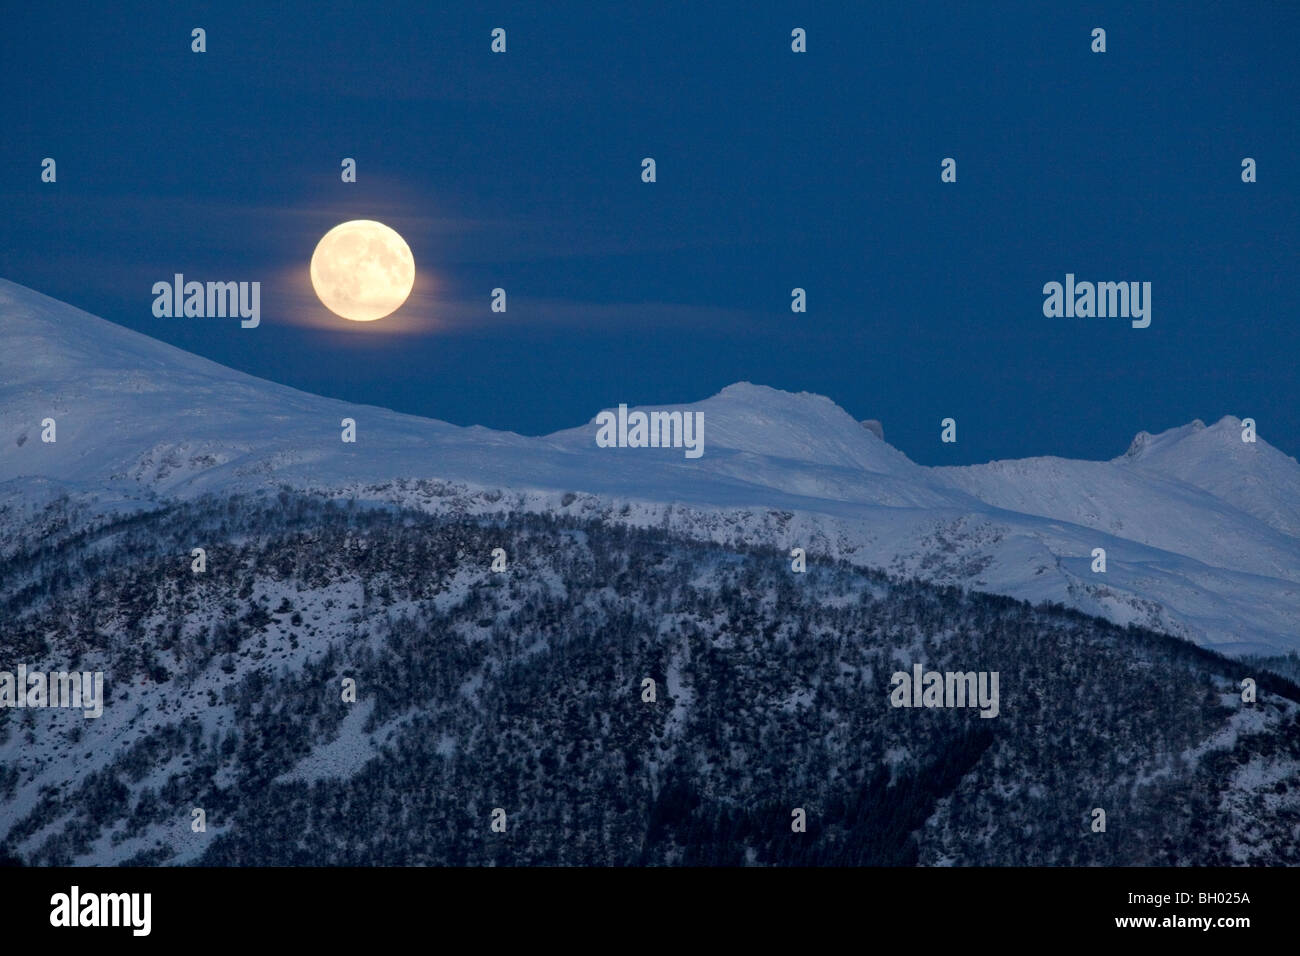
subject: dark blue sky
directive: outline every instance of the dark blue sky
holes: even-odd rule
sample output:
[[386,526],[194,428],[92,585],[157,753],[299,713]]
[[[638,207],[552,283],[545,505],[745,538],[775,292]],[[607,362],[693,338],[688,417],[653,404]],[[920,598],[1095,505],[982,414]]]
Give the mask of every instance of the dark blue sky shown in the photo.
[[[1256,418],[1261,436],[1294,455],[1300,450],[1297,188],[1300,4],[1041,4],[426,4],[359,6],[288,2],[52,11],[31,3],[9,9],[0,43],[0,275],[235,368],[310,391],[452,421],[536,434],[585,422],[602,406],[700,400],[737,379],[826,394],[859,418],[881,418],[888,439],[921,463],[961,463],[1042,453],[1104,459],[1121,453],[1134,433],[1232,414]],[[319,236],[348,218],[381,219],[406,237],[421,273],[414,296],[391,320],[345,329],[310,294],[305,270]],[[262,327],[246,331],[229,319],[154,319],[150,286],[178,271],[193,279],[262,281]],[[1041,286],[1070,272],[1082,279],[1152,282],[1152,326],[1136,331],[1123,319],[1045,319]],[[958,418],[959,444],[939,443],[939,419]],[[792,27],[807,29],[809,53],[789,52]],[[490,53],[490,29],[507,28],[508,53]],[[790,313],[792,287],[808,289],[809,312]],[[509,313],[490,313],[489,291],[507,289]],[[358,159],[358,183],[339,181],[342,157]],[[958,159],[958,183],[940,183],[940,160]],[[658,183],[639,181],[643,156],[658,160]],[[43,157],[58,160],[58,183],[39,182]],[[193,26],[206,28],[208,53],[189,52]],[[1241,183],[1240,160],[1257,159],[1259,182]],[[1107,53],[1089,52],[1094,26],[1107,29]]]

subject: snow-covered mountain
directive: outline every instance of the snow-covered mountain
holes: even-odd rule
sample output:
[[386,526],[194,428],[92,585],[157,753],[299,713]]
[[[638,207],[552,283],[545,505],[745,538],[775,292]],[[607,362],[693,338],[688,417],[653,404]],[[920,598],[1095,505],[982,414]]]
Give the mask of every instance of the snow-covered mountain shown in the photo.
[[[741,383],[678,411],[703,415],[704,456],[692,460],[679,448],[599,448],[594,422],[539,438],[468,428],[312,396],[227,369],[0,281],[0,681],[6,669],[103,675],[96,717],[72,707],[0,707],[0,864],[216,864],[1295,865],[1300,810],[1300,688],[1287,679],[1297,659],[1233,659],[1168,635],[1180,635],[1239,654],[1297,647],[1297,463],[1261,442],[1241,449],[1235,419],[1138,438],[1128,454],[1107,463],[1038,459],[961,468],[920,467],[825,397]],[[892,673],[915,666],[1001,677],[997,719],[968,707],[893,707]],[[808,832],[791,841],[791,807],[807,811]],[[807,574],[791,574],[790,547],[808,550]],[[340,442],[341,419],[356,419],[357,443]],[[1107,549],[1106,574],[1090,571],[1094,547]],[[1106,809],[1109,833],[1089,829],[1095,807]],[[488,826],[498,807],[510,815],[507,834]],[[45,419],[56,420],[57,441],[42,441]]]
[[[95,500],[98,508],[130,508],[135,501],[291,486],[335,496],[391,501],[432,511],[550,511],[668,529],[716,542],[806,548],[808,553],[1038,602],[1055,601],[1122,623],[1142,624],[1232,653],[1279,653],[1300,648],[1300,464],[1265,442],[1242,443],[1236,418],[1137,436],[1127,453],[1107,463],[1044,458],[957,468],[928,468],[914,463],[825,397],[738,383],[699,403],[655,408],[704,413],[704,455],[691,460],[678,448],[598,448],[595,422],[539,438],[447,423],[319,397],[239,373],[100,319],[16,284],[0,280],[0,517],[5,539],[19,532],[36,503],[62,490]],[[341,419],[356,420],[356,444],[340,441]],[[1106,573],[1091,572],[1093,548],[1107,551]],[[42,442],[42,421],[56,420],[57,442]]]

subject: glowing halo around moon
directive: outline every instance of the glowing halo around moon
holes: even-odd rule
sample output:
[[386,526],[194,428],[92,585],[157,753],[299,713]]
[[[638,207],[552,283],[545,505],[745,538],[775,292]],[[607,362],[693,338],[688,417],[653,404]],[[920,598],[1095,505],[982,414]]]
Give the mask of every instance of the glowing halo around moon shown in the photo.
[[391,314],[405,302],[413,288],[415,273],[414,261],[410,249],[398,233],[384,224],[369,220],[352,220],[338,225],[328,231],[317,244],[310,263],[311,282],[320,301],[332,312],[346,319],[361,322],[375,321]]

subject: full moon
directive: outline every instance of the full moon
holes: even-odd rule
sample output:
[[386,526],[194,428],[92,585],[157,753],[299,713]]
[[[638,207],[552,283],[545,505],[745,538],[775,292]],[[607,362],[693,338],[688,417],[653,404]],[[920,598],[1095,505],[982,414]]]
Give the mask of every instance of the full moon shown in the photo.
[[407,244],[397,232],[382,223],[368,220],[354,220],[339,224],[327,232],[317,244],[310,263],[310,274],[313,287],[320,300],[329,310],[346,319],[357,321],[373,321],[391,314],[405,302],[413,287],[415,271],[413,257]]

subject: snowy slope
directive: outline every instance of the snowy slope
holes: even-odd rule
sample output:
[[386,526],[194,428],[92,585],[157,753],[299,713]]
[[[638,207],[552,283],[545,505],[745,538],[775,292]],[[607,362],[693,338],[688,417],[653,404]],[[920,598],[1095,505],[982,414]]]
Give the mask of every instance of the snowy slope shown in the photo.
[[1300,536],[1300,471],[1295,460],[1260,439],[1253,443],[1242,442],[1242,422],[1234,416],[1226,416],[1208,429],[1200,421],[1153,436],[1143,432],[1136,436],[1127,453],[1116,461],[1139,475],[1167,477],[1190,484],[1207,492],[1292,537]]
[[[133,497],[180,496],[290,485],[438,510],[570,509],[630,523],[660,525],[710,540],[794,546],[907,574],[1035,601],[1054,600],[1124,623],[1142,623],[1235,653],[1281,652],[1300,645],[1300,464],[1265,443],[1242,445],[1236,418],[1138,438],[1128,454],[1107,463],[1044,458],[959,468],[927,468],[914,463],[825,397],[740,383],[693,405],[655,407],[704,413],[704,456],[691,460],[679,449],[598,448],[594,423],[537,438],[450,424],[314,396],[237,372],[135,333],[22,287],[0,279],[0,530],[17,534],[32,500],[61,487],[95,492],[109,508]],[[340,420],[356,419],[358,443],[340,442]],[[1106,574],[1089,570],[1093,547],[1107,548]],[[58,442],[41,442],[41,421],[56,418]]]
[[[935,469],[940,476],[988,504],[1019,513],[1048,517],[1093,529],[1127,540],[1247,573],[1300,581],[1300,564],[1296,560],[1296,536],[1284,533],[1239,507],[1233,497],[1220,497],[1170,473],[1135,469],[1126,458],[1110,462],[1081,462],[1050,457],[1013,461],[998,461],[982,465]],[[1249,460],[1239,474],[1238,483],[1251,473]]]

